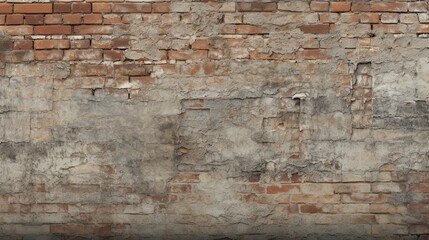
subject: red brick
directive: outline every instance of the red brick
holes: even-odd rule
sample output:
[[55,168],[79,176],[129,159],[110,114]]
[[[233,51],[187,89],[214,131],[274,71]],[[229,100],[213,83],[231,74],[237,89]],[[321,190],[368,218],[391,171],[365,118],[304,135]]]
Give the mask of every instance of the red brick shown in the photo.
[[71,12],[74,13],[91,13],[91,3],[73,3],[71,6]]
[[116,61],[119,60],[124,60],[125,56],[123,51],[119,50],[104,50],[104,60]]
[[62,60],[63,56],[63,50],[37,50],[39,51],[35,51],[35,60],[44,61],[58,61]]
[[130,40],[126,38],[116,38],[118,39],[113,39],[112,44],[114,49],[125,49],[129,47],[129,44]]
[[12,15],[6,15],[6,24],[9,25],[20,25],[24,23],[24,19],[23,15],[19,14],[14,14]]
[[31,40],[15,40],[14,43],[14,49],[17,50],[32,50],[33,48],[33,41]]
[[110,3],[93,3],[92,6],[92,12],[97,13],[110,13],[112,11],[112,7]]
[[85,35],[89,34],[94,35],[102,34],[100,35],[109,35],[113,33],[113,27],[111,26],[75,26],[74,29],[74,33],[76,34]]
[[153,3],[152,6],[152,12],[157,13],[167,13],[171,11],[171,4],[167,2],[163,3]]
[[318,207],[315,205],[300,205],[300,212],[303,213],[320,213],[322,212],[322,208]]
[[37,25],[41,25],[44,24],[44,16],[42,15],[37,15],[31,14],[33,15],[25,15],[25,24]]
[[71,26],[57,25],[54,25],[50,26],[35,26],[34,28],[34,32],[35,34],[46,35],[64,35],[71,34]]
[[12,13],[13,9],[13,5],[11,4],[4,3],[0,3],[0,13]]
[[269,12],[276,11],[277,9],[277,4],[273,2],[264,3],[252,2],[240,2],[236,4],[237,10],[237,11],[242,12]]
[[93,48],[104,49],[108,49],[112,48],[112,44],[111,40],[92,40],[91,43],[91,47]]
[[264,34],[268,33],[268,30],[262,27],[250,25],[237,25],[235,32],[237,34],[244,34],[253,35],[260,34]]
[[0,40],[0,51],[5,51],[12,50],[14,46],[14,44],[12,40]]
[[199,60],[206,59],[207,57],[208,51],[204,50],[199,50],[188,52],[178,51],[174,50],[170,50],[169,52],[168,50],[168,58],[172,60]]
[[63,23],[65,24],[69,24],[74,25],[81,24],[81,15],[79,14],[66,14],[64,15],[63,16]]
[[306,49],[302,51],[300,51],[297,53],[297,57],[298,59],[313,60],[323,60],[328,59],[330,58],[328,54],[321,50],[317,49]]
[[371,11],[371,4],[367,2],[353,2],[351,7],[351,11],[358,12],[367,12]]
[[107,14],[103,15],[103,23],[106,25],[113,24],[117,24],[121,23],[121,16],[116,14],[110,14],[106,15]]
[[181,172],[177,174],[171,181],[177,183],[196,183],[200,182],[200,177],[199,179],[200,174],[198,173],[191,173],[185,172]]
[[192,44],[192,49],[209,49],[209,43],[207,39],[197,39],[199,40],[195,40]]
[[119,13],[150,13],[152,10],[151,4],[147,3],[117,3],[113,5],[113,7],[112,12]]
[[371,11],[376,12],[407,12],[408,10],[408,3],[404,2],[373,2],[371,7]]
[[325,12],[329,11],[329,2],[322,2],[312,1],[310,4],[310,8],[312,11],[321,12]]
[[70,48],[70,44],[69,40],[35,40],[34,43],[34,49],[66,49]]
[[300,189],[299,185],[269,185],[271,186],[267,186],[267,193],[270,194],[287,193],[291,192],[294,193],[295,191],[295,193],[300,191]]
[[88,39],[84,40],[72,40],[70,43],[70,48],[75,49],[85,49],[90,47],[90,40],[86,40]]
[[61,24],[62,22],[62,15],[60,14],[51,14],[49,15],[45,15],[45,24]]
[[52,4],[41,4],[36,3],[32,4],[15,4],[14,7],[14,13],[52,13],[53,11]]
[[331,2],[330,5],[330,11],[333,12],[347,12],[351,10],[351,2]]
[[88,14],[90,15],[85,15],[83,18],[83,23],[86,24],[101,24],[102,22],[102,15],[100,14]]
[[100,50],[93,49],[89,49],[87,50],[66,50],[64,53],[64,60],[69,61],[88,60],[101,60],[102,58],[102,51]]
[[5,15],[4,14],[0,14],[0,25],[3,25],[5,22]]
[[304,25],[300,27],[300,29],[303,33],[318,34],[326,34],[330,32],[330,26],[327,24],[317,24],[313,25]]
[[20,26],[0,26],[0,31],[4,31],[6,34],[11,35],[29,35],[33,34],[33,26],[22,25]]
[[360,22],[363,23],[379,23],[380,21],[380,14],[378,13],[364,13],[360,14]]
[[82,64],[77,64],[71,66],[71,75],[74,76],[103,76],[107,75],[108,70],[106,65],[102,65]]
[[69,3],[54,3],[53,10],[53,12],[58,13],[67,13],[71,12],[71,4]]
[[426,1],[422,1],[420,2],[409,2],[408,4],[408,8],[409,12],[427,12],[428,10],[428,3]]

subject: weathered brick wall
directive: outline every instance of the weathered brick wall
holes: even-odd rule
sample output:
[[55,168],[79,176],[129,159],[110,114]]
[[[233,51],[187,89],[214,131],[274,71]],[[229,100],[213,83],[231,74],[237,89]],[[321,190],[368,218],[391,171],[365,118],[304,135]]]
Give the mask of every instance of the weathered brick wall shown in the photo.
[[217,1],[113,0],[70,0],[62,1],[0,0],[0,234],[2,239],[284,239],[296,238],[317,239],[429,239],[429,18],[427,1],[372,2],[368,1],[339,2],[317,1]]

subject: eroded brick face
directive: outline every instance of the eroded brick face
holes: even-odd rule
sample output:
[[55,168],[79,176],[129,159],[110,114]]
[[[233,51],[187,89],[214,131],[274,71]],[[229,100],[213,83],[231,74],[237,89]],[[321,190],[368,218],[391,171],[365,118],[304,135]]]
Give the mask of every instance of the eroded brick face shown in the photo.
[[400,239],[421,240],[429,238],[429,18],[427,1],[256,1],[78,0],[56,1],[0,0],[0,239]]

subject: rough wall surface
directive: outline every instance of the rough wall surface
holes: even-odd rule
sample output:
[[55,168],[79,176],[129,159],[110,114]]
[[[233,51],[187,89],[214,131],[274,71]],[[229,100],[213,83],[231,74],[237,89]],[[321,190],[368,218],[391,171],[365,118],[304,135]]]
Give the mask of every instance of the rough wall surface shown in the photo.
[[429,239],[429,18],[427,1],[374,2],[282,1],[226,2],[192,1],[102,0],[58,1],[0,0],[0,239],[206,239]]

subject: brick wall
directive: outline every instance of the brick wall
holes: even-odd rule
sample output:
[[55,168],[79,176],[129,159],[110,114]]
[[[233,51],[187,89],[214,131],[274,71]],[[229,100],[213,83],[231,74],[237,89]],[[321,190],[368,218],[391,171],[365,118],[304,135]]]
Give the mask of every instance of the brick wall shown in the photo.
[[220,1],[108,0],[52,1],[0,0],[0,239],[345,239],[400,239],[421,240],[429,238],[429,18],[427,1],[244,1]]

